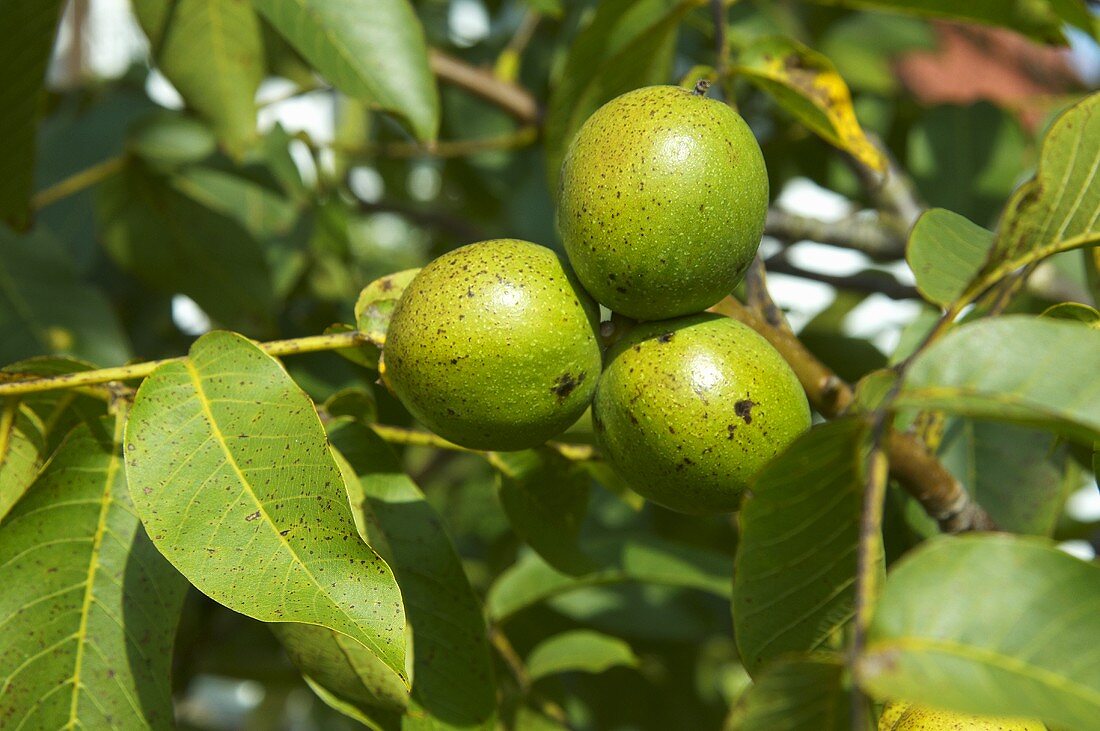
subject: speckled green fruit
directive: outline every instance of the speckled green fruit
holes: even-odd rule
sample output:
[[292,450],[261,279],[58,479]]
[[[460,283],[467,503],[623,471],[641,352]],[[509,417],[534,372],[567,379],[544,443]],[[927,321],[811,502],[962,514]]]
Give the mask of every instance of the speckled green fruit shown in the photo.
[[785,448],[811,424],[807,398],[790,367],[766,340],[742,323],[715,315],[701,314],[680,319],[639,324],[610,349],[592,406],[598,445],[614,469],[634,490],[654,502],[677,511],[696,514],[727,512],[737,508],[742,490],[763,465]]
[[558,202],[558,225],[568,256],[582,283],[595,298],[612,310],[636,319],[655,320],[698,312],[716,303],[738,283],[754,256],[762,236],[769,196],[767,173],[758,143],[742,118],[728,106],[678,87],[660,86],[635,90],[606,103],[585,122],[568,149],[561,172]]
[[[1037,721],[1029,720],[970,715],[904,704],[901,712],[888,719],[885,711],[879,723],[879,731],[1047,731],[1045,726]],[[889,721],[891,725],[883,725]]]
[[502,239],[472,244],[442,255],[422,269],[405,290],[394,311],[383,352],[387,382],[409,411],[432,431],[457,444],[475,449],[512,450],[537,446],[568,428],[589,406],[600,372],[601,356],[597,338],[598,308],[553,251],[530,242]]
[[878,727],[879,731],[892,731],[895,723],[905,712],[912,705],[906,702],[892,701],[885,705],[879,718]]

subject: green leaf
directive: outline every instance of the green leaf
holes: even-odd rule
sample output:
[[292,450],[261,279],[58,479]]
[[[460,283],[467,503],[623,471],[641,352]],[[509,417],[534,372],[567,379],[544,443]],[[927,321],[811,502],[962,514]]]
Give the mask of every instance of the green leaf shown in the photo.
[[1044,42],[1064,43],[1060,21],[1045,0],[971,0],[965,3],[954,0],[813,0],[819,4],[848,6],[849,7],[902,13],[934,18],[942,18],[1007,27]]
[[551,183],[550,189],[554,191],[566,149],[585,120],[605,102],[636,87],[668,81],[678,28],[685,15],[695,7],[704,3],[700,0],[611,0],[597,5],[591,22],[576,37],[569,49],[561,75],[548,100],[544,129],[547,170]]
[[76,427],[25,497],[0,526],[0,582],[6,589],[0,593],[0,713],[5,728],[139,728],[170,729],[174,727],[169,677],[174,636],[188,585],[148,541],[134,512],[122,467],[121,420],[108,419]]
[[948,207],[968,218],[985,223],[992,221],[1016,186],[1028,164],[1033,163],[1027,137],[1014,115],[986,101],[968,106],[946,105],[933,107],[921,116],[910,131],[907,142],[908,168],[922,198],[932,206]]
[[408,285],[421,269],[415,268],[392,273],[373,281],[361,290],[354,307],[354,313],[358,329],[366,333],[372,338],[380,342],[384,340],[394,307]]
[[928,301],[947,307],[960,298],[984,263],[994,240],[993,233],[960,215],[944,209],[931,209],[922,214],[910,232],[906,250],[906,259],[915,276],[917,288]]
[[34,411],[21,404],[17,398],[8,398],[0,402],[0,522],[5,517],[34,481],[45,458],[46,449],[45,426]]
[[850,716],[851,704],[850,695],[844,686],[845,667],[840,660],[827,655],[815,655],[807,657],[783,659],[770,666],[745,693],[731,713],[724,727],[726,731],[846,731],[852,727]]
[[[62,389],[20,395],[20,403],[30,410],[43,427],[43,435],[47,454],[52,453],[73,427],[82,421],[95,421],[107,413],[108,405],[107,401],[97,396],[80,393],[74,390]],[[32,358],[13,363],[0,369],[0,380],[6,380],[11,377],[22,379],[36,377],[62,375],[94,369],[93,364],[68,358],[46,356]]]
[[43,100],[43,84],[63,3],[59,0],[0,0],[0,27],[5,35],[0,45],[0,68],[4,70],[5,82],[0,88],[0,138],[5,142],[0,149],[0,170],[4,171],[0,179],[0,219],[22,228],[29,218],[29,200],[32,193],[36,140],[36,128]]
[[199,120],[166,110],[158,110],[141,116],[127,130],[126,147],[127,151],[142,158],[154,168],[170,170],[188,163],[198,162],[214,154],[217,148],[217,140],[208,126]]
[[400,719],[408,703],[409,690],[377,657],[360,644],[343,634],[320,626],[294,623],[279,623],[269,625],[290,658],[314,691],[330,706],[372,728],[400,728]]
[[941,461],[962,483],[974,499],[986,510],[1002,530],[1048,536],[1052,534],[1069,493],[1078,486],[1079,477],[1070,460],[1068,445],[1050,433],[1003,423],[958,420],[946,429],[938,454]]
[[73,267],[69,254],[55,241],[42,231],[20,237],[0,228],[0,318],[0,364],[32,356],[54,353],[71,355],[107,365],[120,364],[130,358],[130,347],[126,336],[106,297],[97,289],[80,281]]
[[864,422],[852,418],[819,426],[804,434],[757,476],[740,511],[741,535],[735,562],[732,611],[737,642],[745,668],[754,675],[780,655],[820,649],[835,637],[853,615],[859,527],[863,492],[866,431]]
[[529,606],[583,587],[629,582],[638,582],[696,589],[728,599],[730,595],[731,560],[726,556],[705,550],[677,544],[655,537],[641,535],[624,538],[613,536],[586,542],[587,552],[601,565],[600,569],[579,577],[573,577],[560,573],[534,553],[525,554],[499,577],[490,590],[486,601],[489,617],[501,621]]
[[253,4],[293,47],[339,90],[352,97],[371,102],[383,109],[400,115],[418,139],[425,142],[436,139],[440,116],[438,92],[429,65],[424,32],[408,0],[360,0],[352,4],[341,0],[253,0]]
[[894,62],[897,57],[915,50],[934,50],[937,46],[936,34],[930,24],[918,18],[903,18],[870,13],[852,13],[830,24],[821,37],[819,49],[835,64],[837,70],[853,90],[867,91],[886,96],[895,94],[901,85],[894,68]]
[[277,361],[242,336],[216,331],[196,340],[187,359],[164,364],[145,380],[137,393],[126,434],[127,469],[137,510],[156,547],[201,591],[229,608],[262,621],[314,623],[343,633],[367,647],[400,677],[404,678],[404,613],[400,592],[388,565],[357,537],[340,471],[329,452],[323,428],[311,402]]
[[1040,314],[1044,317],[1066,320],[1083,323],[1094,328],[1100,327],[1100,311],[1088,305],[1074,302],[1065,302],[1050,306]]
[[737,59],[736,71],[774,98],[779,105],[827,142],[847,152],[870,168],[881,171],[886,169],[886,160],[881,151],[868,140],[857,119],[848,87],[828,58],[793,39],[783,36],[771,36],[758,39],[742,50]]
[[913,360],[895,406],[938,410],[971,417],[1013,422],[1051,430],[1088,444],[1100,439],[1100,391],[1097,387],[1097,365],[1100,361],[1100,331],[1076,322],[1024,316],[1005,316],[962,325],[931,345]]
[[560,673],[572,672],[601,673],[613,667],[637,667],[639,662],[629,644],[622,640],[589,630],[575,630],[554,635],[536,646],[527,657],[526,665],[530,678],[534,680]]
[[1020,187],[1008,202],[988,258],[962,297],[964,303],[972,300],[993,284],[1017,269],[1057,253],[1100,243],[1100,184],[1096,184],[1100,163],[1100,93],[1095,93],[1059,116],[1044,137],[1037,174],[1031,181]]
[[347,480],[352,506],[361,515],[365,536],[386,558],[399,581],[412,634],[413,682],[406,726],[413,728],[495,728],[496,689],[482,608],[467,580],[460,560],[439,518],[415,483],[404,472],[394,453],[368,426],[344,418],[329,430],[332,443],[354,471]]
[[150,40],[155,63],[178,90],[188,104],[209,120],[230,151],[239,157],[257,140],[257,111],[255,95],[264,74],[264,54],[259,20],[249,3],[238,0],[135,0],[133,7],[139,21]]
[[498,468],[498,496],[513,528],[546,562],[562,573],[576,575],[594,570],[598,567],[584,552],[578,541],[588,505],[590,478],[584,466],[567,459],[552,448],[493,454],[493,465]]
[[287,235],[296,225],[299,215],[298,207],[279,192],[240,175],[208,167],[190,166],[171,178],[172,186],[208,209],[235,220],[258,240],[262,241],[274,237]]
[[999,534],[933,538],[897,564],[886,583],[869,632],[867,648],[860,662],[862,686],[881,699],[893,698],[971,713],[1041,718],[1047,725],[1068,731],[1090,731],[1100,716],[1100,660],[1095,639],[1100,636],[1100,568],[1060,552],[1043,540]]
[[106,249],[118,264],[153,287],[168,293],[183,293],[194,300],[219,323],[249,331],[263,330],[272,319],[273,299],[271,276],[263,252],[255,238],[235,220],[208,208],[176,190],[168,180],[135,161],[100,188],[99,215]]

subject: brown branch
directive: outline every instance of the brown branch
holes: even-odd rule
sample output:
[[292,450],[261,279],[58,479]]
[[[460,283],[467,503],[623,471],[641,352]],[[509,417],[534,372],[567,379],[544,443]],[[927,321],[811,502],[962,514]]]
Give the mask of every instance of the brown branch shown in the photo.
[[882,217],[868,219],[852,216],[833,223],[772,208],[768,212],[765,228],[765,233],[789,244],[805,240],[861,251],[873,259],[883,261],[904,258],[906,241],[896,225],[887,224]]
[[850,275],[830,275],[804,269],[793,264],[781,255],[768,258],[765,263],[769,272],[784,274],[827,284],[839,289],[869,293],[879,293],[896,300],[921,299],[919,291],[914,287],[903,284],[887,272],[868,271]]
[[876,135],[868,134],[869,139],[879,150],[887,161],[887,169],[885,173],[881,173],[868,167],[857,159],[847,154],[844,158],[860,180],[877,209],[896,217],[899,233],[906,235],[926,208],[917,195],[914,185],[888,149]]
[[[886,441],[891,474],[905,490],[919,502],[927,513],[936,520],[943,531],[953,533],[975,530],[991,530],[996,526],[982,508],[973,501],[962,485],[914,436],[891,431]],[[792,334],[771,326],[758,314],[731,297],[727,297],[711,310],[735,319],[749,326],[767,339],[792,367],[815,409],[828,419],[846,412],[853,400],[852,388],[822,363]]]
[[540,120],[541,114],[537,101],[531,93],[519,85],[499,79],[490,72],[474,66],[460,59],[433,48],[428,55],[432,71],[443,81],[459,87],[495,105],[520,122],[529,125],[537,124]]

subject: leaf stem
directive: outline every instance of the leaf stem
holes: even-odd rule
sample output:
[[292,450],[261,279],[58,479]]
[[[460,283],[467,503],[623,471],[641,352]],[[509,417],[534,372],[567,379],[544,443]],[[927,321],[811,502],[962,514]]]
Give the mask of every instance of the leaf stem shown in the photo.
[[[124,366],[18,380],[0,383],[0,397],[53,390],[74,388],[117,381],[138,380],[146,377],[161,365],[183,359],[181,357],[142,362]],[[267,342],[258,345],[266,352],[273,356],[282,356],[355,347],[372,342],[366,334],[356,331]]]
[[121,170],[126,160],[125,156],[120,155],[103,161],[76,173],[47,188],[40,191],[33,195],[30,201],[31,210],[40,210],[62,199],[77,193],[108,178]]
[[[389,443],[479,454],[489,456],[491,464],[493,452],[471,449],[453,443],[431,432],[381,424],[374,424],[370,426],[378,436]],[[552,441],[545,443],[547,447],[553,449],[567,459],[574,461],[588,461],[600,458],[593,445]]]

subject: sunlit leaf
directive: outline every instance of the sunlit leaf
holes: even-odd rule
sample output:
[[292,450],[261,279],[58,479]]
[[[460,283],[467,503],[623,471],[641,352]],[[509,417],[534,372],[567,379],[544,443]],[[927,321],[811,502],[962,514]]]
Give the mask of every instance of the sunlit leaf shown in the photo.
[[588,630],[575,630],[554,635],[533,648],[525,661],[530,678],[534,680],[558,673],[573,672],[600,673],[617,666],[636,667],[639,662],[629,644],[619,639]]
[[544,560],[560,572],[574,575],[597,569],[597,564],[585,554],[578,541],[588,504],[590,476],[583,466],[548,448],[496,454],[493,463],[500,470],[498,480],[498,495],[514,529]]
[[216,331],[197,340],[186,359],[162,365],[144,381],[137,394],[126,433],[127,465],[135,506],[156,547],[201,591],[232,609],[262,621],[316,624],[339,631],[367,647],[398,675],[404,677],[404,612],[400,592],[388,565],[357,536],[338,466],[329,453],[327,440],[312,402],[277,362],[244,337]]
[[1009,201],[987,259],[961,297],[962,301],[970,301],[991,285],[1021,267],[1060,252],[1100,244],[1100,185],[1096,184],[1100,163],[1100,93],[1095,93],[1059,116],[1044,138],[1037,175],[1034,179],[1019,188]]
[[28,216],[28,204],[33,188],[33,176],[36,141],[36,127],[43,98],[43,84],[59,18],[64,3],[59,0],[0,0],[0,27],[3,31],[3,40],[0,44],[0,66],[3,70],[5,80],[0,89],[0,141],[0,170],[4,171],[0,179],[0,219],[22,227]]
[[947,307],[961,296],[985,261],[994,240],[993,233],[960,215],[944,209],[931,209],[920,217],[910,233],[906,251],[907,262],[913,271],[918,289],[928,301]]
[[264,74],[264,59],[261,32],[257,16],[249,3],[238,0],[135,0],[133,6],[138,19],[149,38],[155,63],[177,89],[189,105],[210,121],[229,149],[239,156],[257,138],[257,112],[255,94]]
[[1007,316],[979,321],[959,327],[931,345],[914,360],[895,404],[924,409],[937,409],[960,415],[1013,422],[1051,430],[1086,443],[1100,440],[1100,391],[1097,387],[1097,366],[1100,362],[1100,331],[1077,322],[1022,316]]
[[860,675],[865,688],[880,698],[896,698],[970,713],[1041,718],[1054,729],[1089,731],[1100,717],[1100,659],[1095,640],[1100,634],[1100,567],[1067,555],[1042,540],[999,534],[934,538],[898,563],[887,580],[872,623]]
[[853,617],[859,525],[864,487],[865,425],[854,418],[816,427],[798,439],[755,478],[740,513],[741,537],[735,562],[732,610],[737,643],[746,668],[754,675],[770,661],[787,653],[820,650]]
[[169,675],[175,631],[187,584],[149,542],[134,512],[122,466],[120,421],[110,418],[76,427],[25,497],[0,526],[0,628],[0,721],[5,728],[175,728]]
[[438,94],[429,66],[424,32],[408,0],[360,0],[352,4],[341,0],[253,0],[253,4],[299,53],[336,87],[349,96],[367,101],[401,116],[420,141],[434,140],[438,131],[440,114]]
[[778,104],[826,141],[849,153],[869,167],[880,171],[885,169],[886,161],[880,150],[868,140],[857,119],[848,87],[828,58],[790,38],[779,36],[760,38],[741,51],[737,58],[737,71],[773,97]]

